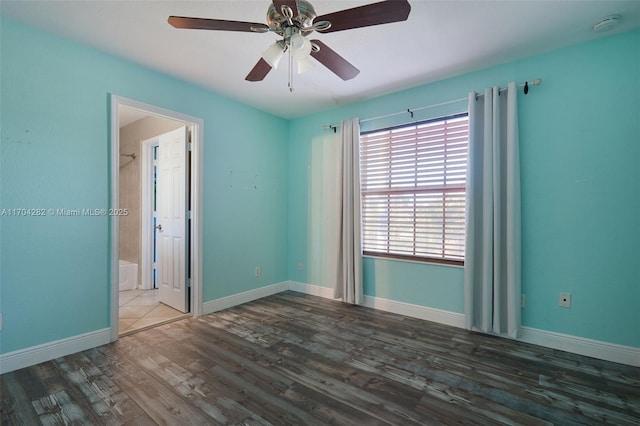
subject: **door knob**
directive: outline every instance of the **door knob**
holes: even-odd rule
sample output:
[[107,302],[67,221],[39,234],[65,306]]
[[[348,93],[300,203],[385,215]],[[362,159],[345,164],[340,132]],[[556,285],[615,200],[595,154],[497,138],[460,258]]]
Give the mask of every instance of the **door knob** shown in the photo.
[[157,224],[154,228],[159,230],[161,233],[162,229],[162,225],[160,223],[158,226]]

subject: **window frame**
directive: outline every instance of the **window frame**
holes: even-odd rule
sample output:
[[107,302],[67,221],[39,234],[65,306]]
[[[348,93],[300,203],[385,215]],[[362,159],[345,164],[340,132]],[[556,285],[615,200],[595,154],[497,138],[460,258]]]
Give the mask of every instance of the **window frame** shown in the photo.
[[[466,227],[464,221],[467,209],[465,197],[466,187],[466,170],[468,166],[468,141],[469,137],[468,122],[469,112],[461,112],[415,122],[374,129],[361,132],[361,137],[368,135],[414,128],[417,135],[419,127],[435,123],[441,123],[446,128],[446,121],[466,118],[466,127],[467,125],[464,166],[464,180],[463,184],[451,185],[443,184],[439,186],[418,185],[402,188],[392,186],[393,170],[391,166],[392,149],[388,147],[389,153],[388,188],[383,188],[364,190],[364,186],[366,171],[363,165],[365,156],[362,143],[360,149],[360,176],[362,185],[360,191],[360,196],[362,215],[362,256],[426,263],[432,263],[456,266],[464,266],[464,244],[466,232]],[[365,246],[366,241],[365,230],[365,197],[374,194],[381,196],[400,195],[404,194],[414,198],[414,206],[420,194],[442,194],[442,215],[443,231],[440,235],[442,239],[442,256],[428,253],[416,253],[416,227],[417,212],[413,213],[413,227],[411,233],[414,239],[413,248],[414,254],[401,253],[393,252],[390,242],[391,225],[389,220],[386,226],[387,235],[385,240],[387,246],[386,251],[379,251]],[[451,194],[455,199],[455,194],[459,195],[461,190],[464,205],[462,239],[462,258],[454,258],[446,255],[447,245],[445,241],[447,233],[444,227],[446,222],[445,206],[447,193]],[[446,163],[443,159],[442,177],[444,182],[447,175]],[[416,156],[413,164],[416,170],[420,159]],[[392,203],[388,202],[387,213],[391,209]],[[453,216],[460,221],[460,214]],[[418,175],[416,171],[416,183]]]

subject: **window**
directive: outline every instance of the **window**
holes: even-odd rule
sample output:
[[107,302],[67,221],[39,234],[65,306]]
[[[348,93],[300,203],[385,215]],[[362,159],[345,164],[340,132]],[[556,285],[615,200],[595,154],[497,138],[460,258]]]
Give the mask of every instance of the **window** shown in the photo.
[[362,133],[360,153],[362,211],[363,254],[458,264],[463,264],[465,239],[465,192],[468,134],[468,114],[464,113],[414,124]]

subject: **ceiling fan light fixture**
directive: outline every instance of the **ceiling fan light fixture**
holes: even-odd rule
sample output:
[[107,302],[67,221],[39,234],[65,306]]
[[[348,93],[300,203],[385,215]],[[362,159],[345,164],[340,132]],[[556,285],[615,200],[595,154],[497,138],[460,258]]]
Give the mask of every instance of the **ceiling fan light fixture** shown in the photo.
[[312,59],[308,56],[296,60],[297,68],[297,72],[298,74],[302,74],[307,71],[315,67],[315,62],[311,60]]
[[297,59],[297,60],[310,57],[309,56],[312,48],[311,43],[308,39],[297,32],[291,36],[290,41],[291,54],[293,58]]
[[279,63],[284,53],[284,46],[281,41],[277,41],[271,45],[262,53],[262,57],[272,68],[277,69]]

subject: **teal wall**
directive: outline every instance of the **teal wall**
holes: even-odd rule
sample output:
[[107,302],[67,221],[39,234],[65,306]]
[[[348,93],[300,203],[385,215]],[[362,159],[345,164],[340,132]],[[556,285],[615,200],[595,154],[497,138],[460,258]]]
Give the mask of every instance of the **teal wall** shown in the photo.
[[[519,115],[521,154],[523,253],[522,291],[526,294],[526,308],[522,311],[523,326],[635,347],[640,346],[640,191],[640,32],[636,30],[490,68],[294,120],[290,123],[289,169],[289,279],[328,287],[331,277],[313,272],[319,254],[327,251],[327,233],[319,232],[313,220],[323,199],[333,184],[326,156],[331,142],[322,126],[352,117],[367,118],[467,97],[468,92],[497,84],[505,86],[508,81],[542,78],[542,85],[531,89],[529,96],[519,95]],[[364,262],[364,282],[365,294],[459,313],[463,312],[463,268],[366,258]],[[422,119],[465,109],[465,102],[420,112]],[[571,292],[573,306],[569,309],[558,307],[559,292]],[[368,127],[382,126],[410,119],[406,116],[364,123]],[[298,261],[310,266],[298,271]]]
[[[6,20],[1,20],[1,189],[0,208],[57,208],[73,209],[109,207],[109,155],[109,93],[115,94],[204,119],[203,233],[204,301],[287,280],[287,206],[288,122],[200,88],[87,48]],[[110,316],[109,249],[109,224],[107,217],[21,217],[1,216],[1,286],[0,311],[3,315],[3,330],[0,335],[0,352],[5,353],[109,327]],[[262,267],[262,277],[254,278],[254,267]]]
[[[528,296],[522,319],[525,326],[640,348],[640,264],[637,258],[640,235],[640,91],[640,31],[624,33],[289,121],[284,120],[189,84],[7,20],[2,20],[0,67],[1,208],[107,208],[109,203],[109,92],[204,119],[204,302],[289,279],[328,287],[325,265],[332,260],[326,245],[332,223],[333,136],[320,127],[354,116],[365,118],[466,97],[468,91],[508,82],[541,77],[544,83],[519,99],[521,146],[523,227],[523,292]],[[1,354],[109,327],[109,226],[107,218],[19,217],[2,216],[0,222],[0,309],[4,321],[0,339]],[[463,268],[367,258],[364,263],[365,294],[459,313],[463,312]],[[421,112],[416,119],[464,110],[463,102]],[[572,309],[558,308],[558,292],[572,292]],[[363,126],[373,127],[392,124],[378,119]],[[262,278],[253,277],[256,265],[262,266]]]

